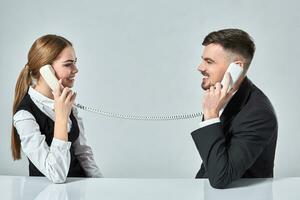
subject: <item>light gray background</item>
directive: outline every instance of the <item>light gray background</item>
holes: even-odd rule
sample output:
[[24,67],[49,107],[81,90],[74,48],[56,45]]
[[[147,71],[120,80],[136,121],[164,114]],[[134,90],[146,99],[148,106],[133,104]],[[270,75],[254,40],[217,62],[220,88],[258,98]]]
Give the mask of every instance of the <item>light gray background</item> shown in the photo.
[[[60,1],[56,0],[46,1],[6,1],[0,0],[0,72],[1,110],[0,121],[1,125],[0,138],[0,175],[28,175],[27,161],[25,157],[20,161],[12,161],[10,147],[11,114],[14,89],[18,74],[27,61],[27,53],[34,40],[45,34],[52,33],[64,36],[73,42],[78,58],[79,72],[75,88],[78,92],[77,101],[113,112],[158,115],[200,112],[202,91],[200,87],[201,77],[196,68],[199,63],[202,50],[201,42],[205,35],[214,30],[231,27],[244,29],[255,38],[257,50],[248,75],[253,82],[264,91],[271,100],[277,112],[279,124],[279,134],[275,165],[275,177],[300,176],[300,170],[299,95],[299,45],[300,27],[299,4],[297,0],[292,1],[228,0],[224,1],[176,0],[162,0]],[[189,133],[197,128],[199,119],[165,122],[139,122],[105,118],[81,110],[89,143],[93,148],[97,162],[106,177],[119,177],[190,178],[194,177],[200,165],[201,160]]]

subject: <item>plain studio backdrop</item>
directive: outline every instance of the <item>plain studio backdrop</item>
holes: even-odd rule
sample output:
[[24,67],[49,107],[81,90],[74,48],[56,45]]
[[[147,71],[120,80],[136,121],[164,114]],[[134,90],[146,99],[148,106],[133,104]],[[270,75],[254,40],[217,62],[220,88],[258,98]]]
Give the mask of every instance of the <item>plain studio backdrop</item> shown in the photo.
[[[27,54],[32,43],[39,37],[46,34],[59,34],[73,42],[78,59],[79,71],[74,88],[78,93],[77,102],[112,112],[146,115],[168,115],[201,112],[202,90],[200,86],[202,77],[196,69],[201,60],[203,38],[211,31],[227,28],[239,28],[245,30],[254,38],[257,48],[248,76],[270,99],[276,111],[279,124],[279,130],[275,164],[275,177],[300,176],[299,89],[299,43],[300,30],[299,1],[249,0],[204,1],[196,0],[159,0],[63,1],[59,0],[43,1],[30,1],[0,0],[0,65],[1,109],[0,154],[1,158],[0,175],[28,175],[28,169],[26,156],[20,161],[13,161],[10,149],[10,137],[14,89],[17,77],[27,61]],[[80,115],[84,118],[85,131],[97,162],[105,177],[172,178],[193,178],[200,167],[201,159],[191,137],[190,133],[198,127],[199,118],[188,120],[157,122],[133,121],[106,118],[99,115],[80,110]]]

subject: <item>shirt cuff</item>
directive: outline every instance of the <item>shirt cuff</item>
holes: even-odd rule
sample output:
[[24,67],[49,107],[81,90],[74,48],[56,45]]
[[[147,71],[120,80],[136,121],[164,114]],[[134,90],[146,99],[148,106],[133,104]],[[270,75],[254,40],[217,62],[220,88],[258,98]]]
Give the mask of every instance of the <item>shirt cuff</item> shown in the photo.
[[213,119],[206,120],[199,123],[200,128],[202,128],[216,123],[220,122],[220,118],[211,118]]
[[51,144],[51,148],[55,147],[58,148],[56,147],[63,149],[69,150],[71,146],[71,142],[69,142],[55,138],[54,137]]

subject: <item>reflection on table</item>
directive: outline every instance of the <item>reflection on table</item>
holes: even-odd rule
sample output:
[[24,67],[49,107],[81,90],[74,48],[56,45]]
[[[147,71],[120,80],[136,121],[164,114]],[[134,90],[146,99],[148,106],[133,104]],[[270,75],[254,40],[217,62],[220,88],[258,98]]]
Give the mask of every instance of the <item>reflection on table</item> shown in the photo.
[[300,178],[261,179],[242,179],[234,182],[226,189],[215,189],[210,186],[207,179],[139,179],[85,178],[87,179],[72,178],[68,179],[66,183],[62,184],[52,184],[46,178],[42,177],[0,176],[1,199],[10,200],[14,200],[18,199],[25,200],[33,199],[38,200],[66,200],[70,199],[74,200],[95,199],[116,200],[114,199],[130,200],[139,199],[137,200],[149,199],[153,199],[157,200],[161,199],[184,200],[186,199],[191,200],[195,199],[200,200],[213,200],[218,199],[227,200],[254,200],[275,200],[279,199],[300,200]]

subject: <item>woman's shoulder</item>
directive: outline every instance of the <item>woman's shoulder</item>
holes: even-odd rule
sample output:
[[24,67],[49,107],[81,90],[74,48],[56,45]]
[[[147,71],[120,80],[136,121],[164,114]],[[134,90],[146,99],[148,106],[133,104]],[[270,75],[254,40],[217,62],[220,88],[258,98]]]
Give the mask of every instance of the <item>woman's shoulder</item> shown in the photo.
[[35,116],[34,118],[33,114],[26,110],[21,109],[21,110],[18,111],[13,115],[13,119],[14,123],[20,121],[27,120],[31,120],[29,119],[35,120]]
[[29,95],[28,94],[27,92],[16,109],[16,113],[17,112],[21,110],[25,110],[30,112],[32,109],[32,103],[33,103]]
[[28,92],[23,98],[20,103],[16,110],[15,114],[13,115],[13,119],[14,123],[21,120],[32,119],[36,120],[33,114],[33,110],[32,106],[33,102],[28,94]]

